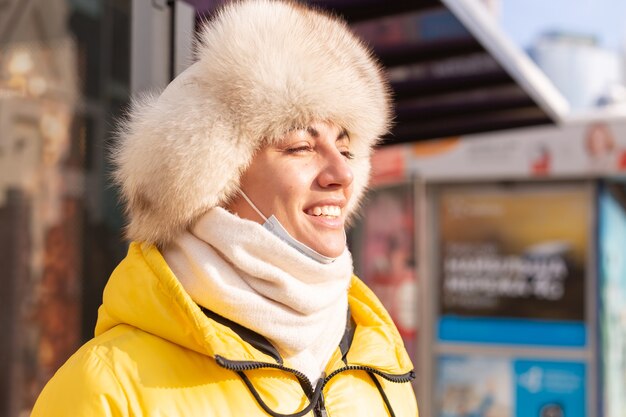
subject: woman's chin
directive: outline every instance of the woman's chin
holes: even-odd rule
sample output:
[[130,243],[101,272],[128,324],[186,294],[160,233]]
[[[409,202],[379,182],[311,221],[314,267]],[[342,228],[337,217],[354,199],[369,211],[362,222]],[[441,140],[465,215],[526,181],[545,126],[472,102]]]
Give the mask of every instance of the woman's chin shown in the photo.
[[303,224],[299,224],[298,232],[292,234],[292,236],[318,253],[324,256],[332,258],[338,257],[344,252],[346,245],[346,238],[343,219],[322,219],[311,216],[307,216],[307,222]]
[[314,242],[308,243],[304,243],[318,253],[324,256],[331,258],[337,258],[344,252],[346,245],[345,235],[342,232],[340,238],[334,237],[321,237]]

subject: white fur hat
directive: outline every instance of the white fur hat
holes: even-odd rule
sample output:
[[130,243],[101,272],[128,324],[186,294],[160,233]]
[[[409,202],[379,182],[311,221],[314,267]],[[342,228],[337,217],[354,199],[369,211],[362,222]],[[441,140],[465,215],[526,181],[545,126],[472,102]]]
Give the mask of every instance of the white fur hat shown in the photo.
[[165,245],[211,207],[222,205],[236,194],[242,174],[259,148],[296,127],[305,127],[314,121],[329,121],[347,130],[354,159],[349,162],[354,172],[354,193],[348,209],[353,211],[361,197],[369,179],[371,148],[388,129],[390,115],[389,90],[380,67],[367,48],[351,32],[345,23],[331,16],[295,3],[270,0],[252,0],[229,3],[201,31],[197,47],[196,62],[169,84],[160,96],[148,97],[134,102],[128,118],[122,127],[118,145],[113,154],[115,180],[120,187],[129,217],[127,238]]

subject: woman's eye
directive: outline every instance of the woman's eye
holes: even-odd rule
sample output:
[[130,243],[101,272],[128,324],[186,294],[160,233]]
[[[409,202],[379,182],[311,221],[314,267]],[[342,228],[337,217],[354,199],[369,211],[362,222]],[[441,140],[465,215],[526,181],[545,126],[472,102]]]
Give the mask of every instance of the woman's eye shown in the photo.
[[341,153],[346,159],[350,160],[354,159],[354,154],[352,152],[345,150],[347,151],[342,151]]
[[297,146],[292,148],[288,148],[287,147],[286,152],[290,154],[304,153],[312,150],[313,149],[309,146],[304,145],[302,146]]

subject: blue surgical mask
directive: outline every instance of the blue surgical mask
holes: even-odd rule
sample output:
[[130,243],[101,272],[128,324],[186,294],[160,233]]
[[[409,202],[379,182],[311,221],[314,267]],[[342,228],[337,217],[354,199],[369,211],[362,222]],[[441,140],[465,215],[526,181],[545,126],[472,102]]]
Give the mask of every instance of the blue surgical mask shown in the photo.
[[271,215],[269,219],[263,215],[260,211],[252,202],[243,191],[240,191],[241,194],[248,203],[265,221],[263,227],[292,247],[308,257],[322,264],[328,264],[333,262],[335,258],[326,257],[318,252],[292,237],[286,230],[275,216]]

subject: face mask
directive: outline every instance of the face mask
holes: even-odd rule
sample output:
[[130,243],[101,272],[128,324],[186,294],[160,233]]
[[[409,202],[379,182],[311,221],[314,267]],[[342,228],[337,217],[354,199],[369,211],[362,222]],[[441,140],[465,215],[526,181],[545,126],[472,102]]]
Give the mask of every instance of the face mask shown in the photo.
[[327,257],[319,253],[291,236],[285,229],[275,216],[273,214],[268,220],[252,202],[243,191],[239,192],[250,205],[265,221],[263,227],[292,247],[310,258],[322,264],[328,264],[333,262],[336,258]]

